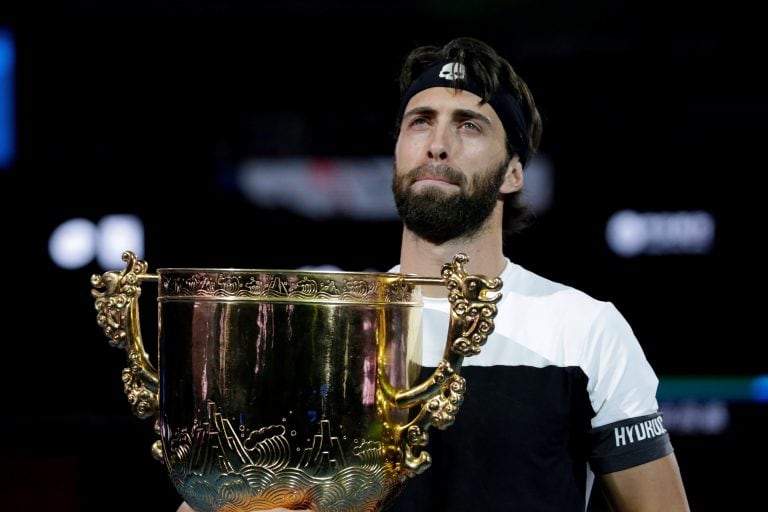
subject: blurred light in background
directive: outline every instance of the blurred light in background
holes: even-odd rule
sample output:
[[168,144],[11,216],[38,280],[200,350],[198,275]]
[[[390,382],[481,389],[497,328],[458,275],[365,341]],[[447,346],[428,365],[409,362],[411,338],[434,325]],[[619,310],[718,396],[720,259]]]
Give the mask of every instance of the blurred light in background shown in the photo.
[[752,393],[753,399],[757,402],[768,403],[768,375],[762,375],[755,378],[752,383]]
[[93,260],[96,248],[96,227],[91,221],[81,218],[76,218],[65,221],[56,228],[49,238],[49,253],[52,260],[57,266],[66,269],[74,269],[83,267]]
[[12,34],[8,29],[0,28],[0,170],[7,168],[12,164],[15,156],[14,82],[15,50]]
[[605,235],[608,247],[619,256],[628,258],[641,255],[686,254],[704,254],[709,252],[714,245],[715,229],[715,218],[707,211],[692,211],[644,213],[627,210],[621,210],[612,215],[606,226]]
[[[244,197],[260,208],[285,208],[311,219],[348,218],[359,220],[397,220],[398,216],[391,191],[393,160],[390,156],[374,156],[367,158],[340,157],[336,158],[297,157],[283,158],[255,158],[245,161],[237,171],[236,182]],[[540,215],[549,209],[553,193],[553,171],[549,160],[544,155],[537,155],[525,169],[525,197],[532,208]]]
[[658,393],[660,400],[669,401],[694,400],[707,400],[714,399],[726,402],[735,403],[764,402],[768,401],[768,375],[736,375],[732,376],[713,376],[705,377],[699,376],[681,377],[665,376],[660,378]]
[[141,220],[133,215],[110,215],[102,218],[98,225],[98,234],[96,252],[96,259],[101,268],[105,270],[119,269],[125,266],[122,257],[123,252],[130,249],[140,258],[144,253],[144,229]]
[[85,218],[76,218],[65,221],[55,229],[49,238],[49,254],[52,261],[58,266],[65,269],[74,269],[81,268],[89,264],[95,259],[103,270],[112,270],[124,267],[121,254],[127,250],[133,251],[138,257],[142,257],[144,252],[144,229],[141,220],[133,215],[109,215],[102,218],[97,225]]
[[554,169],[550,159],[545,155],[541,153],[536,155],[526,166],[524,170],[524,183],[523,194],[530,207],[539,215],[541,215],[550,210],[554,193],[555,178]]

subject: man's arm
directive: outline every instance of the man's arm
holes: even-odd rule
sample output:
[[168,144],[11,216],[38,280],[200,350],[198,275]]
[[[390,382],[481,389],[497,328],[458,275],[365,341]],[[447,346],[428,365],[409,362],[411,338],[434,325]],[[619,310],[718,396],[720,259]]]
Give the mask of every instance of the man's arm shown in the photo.
[[656,512],[660,510],[667,512],[689,512],[690,510],[678,464],[674,452],[659,459],[627,469],[605,474],[600,476],[600,481],[612,510],[619,512]]

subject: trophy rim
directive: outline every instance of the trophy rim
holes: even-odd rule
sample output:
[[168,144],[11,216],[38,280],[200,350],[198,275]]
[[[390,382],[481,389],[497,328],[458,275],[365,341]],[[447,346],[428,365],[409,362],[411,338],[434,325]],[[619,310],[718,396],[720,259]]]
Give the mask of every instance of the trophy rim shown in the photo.
[[392,272],[294,269],[249,269],[192,267],[186,268],[165,267],[157,270],[159,293],[158,300],[237,300],[271,302],[292,301],[309,303],[394,304],[413,305],[422,303],[421,285],[438,282],[442,284],[442,280]]
[[161,267],[156,269],[156,273],[160,274],[179,273],[211,273],[280,274],[313,275],[356,276],[368,276],[375,277],[396,278],[427,277],[414,274],[406,274],[394,272],[380,271],[363,271],[320,269],[317,270],[309,269],[266,268],[224,267]]

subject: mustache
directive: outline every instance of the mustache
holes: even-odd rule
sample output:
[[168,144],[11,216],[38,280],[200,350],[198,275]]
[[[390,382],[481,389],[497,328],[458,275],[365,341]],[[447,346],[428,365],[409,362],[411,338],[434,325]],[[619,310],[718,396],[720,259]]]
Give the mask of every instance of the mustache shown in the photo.
[[407,172],[405,176],[406,180],[411,184],[421,179],[430,178],[438,178],[452,184],[462,186],[466,184],[466,178],[464,174],[446,164],[426,164],[414,168]]

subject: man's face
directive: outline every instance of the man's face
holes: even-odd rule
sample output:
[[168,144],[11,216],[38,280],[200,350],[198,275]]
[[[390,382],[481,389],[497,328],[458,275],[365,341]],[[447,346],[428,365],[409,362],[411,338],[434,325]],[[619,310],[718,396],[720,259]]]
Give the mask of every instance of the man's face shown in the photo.
[[472,93],[445,88],[429,88],[415,95],[406,107],[395,151],[395,169],[392,186],[397,208],[406,227],[422,238],[438,243],[460,237],[470,237],[478,231],[500,201],[500,192],[508,192],[513,190],[504,190],[509,159],[506,152],[504,131],[500,120],[489,104],[479,105],[480,98]]

